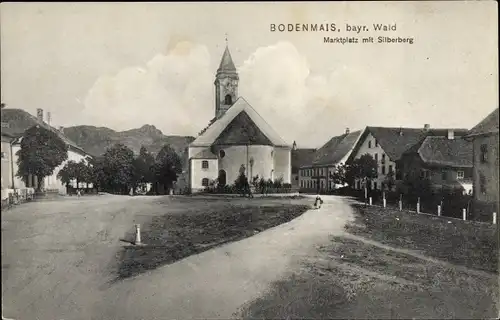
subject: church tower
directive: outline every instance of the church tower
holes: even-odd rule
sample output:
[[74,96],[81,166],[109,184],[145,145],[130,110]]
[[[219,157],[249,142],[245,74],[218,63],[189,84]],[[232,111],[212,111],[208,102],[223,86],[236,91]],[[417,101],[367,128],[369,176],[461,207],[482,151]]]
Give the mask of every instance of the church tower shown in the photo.
[[234,103],[238,97],[238,83],[239,79],[236,68],[232,60],[228,47],[226,47],[216,74],[216,78],[214,83],[215,87],[215,114],[216,118],[221,117]]

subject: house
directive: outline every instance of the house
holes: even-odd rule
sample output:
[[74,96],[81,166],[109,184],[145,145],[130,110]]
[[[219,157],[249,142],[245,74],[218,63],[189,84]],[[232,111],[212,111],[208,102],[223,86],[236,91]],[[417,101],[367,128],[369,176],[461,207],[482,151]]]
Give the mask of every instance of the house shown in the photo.
[[13,170],[12,153],[11,142],[14,138],[14,136],[4,130],[3,125],[5,123],[2,123],[1,142],[1,198],[2,200],[7,198],[8,194],[7,190],[12,188],[13,178]]
[[472,194],[472,160],[473,156],[472,143],[460,138],[456,138],[450,129],[450,133],[447,137],[439,136],[430,136],[426,137],[407,151],[403,153],[400,159],[396,161],[398,167],[404,179],[424,179],[429,180],[431,189],[435,192],[442,193],[451,193],[457,191],[467,194]]
[[219,185],[233,184],[242,171],[249,179],[257,176],[261,178],[274,180],[281,179],[283,183],[291,183],[291,148],[258,113],[244,98],[238,96],[238,86],[239,78],[227,45],[215,78],[215,116],[210,123],[189,146],[188,152],[189,164],[188,174],[189,178],[189,187],[192,193],[200,191],[216,180]]
[[498,189],[499,178],[499,109],[497,108],[468,132],[464,139],[472,142],[473,148],[473,171],[472,176],[474,188],[473,197],[474,214],[478,216],[484,215],[491,217],[492,212],[499,212],[499,187]]
[[[80,162],[91,156],[64,135],[63,128],[57,129],[46,123],[43,116],[43,109],[37,109],[37,118],[22,109],[6,108],[2,108],[2,121],[6,123],[11,134],[16,137],[11,141],[12,155],[12,170],[13,174],[12,183],[12,188],[20,189],[27,188],[36,188],[40,185],[36,177],[30,175],[25,179],[26,183],[20,178],[16,176],[17,170],[17,152],[21,147],[22,134],[29,128],[36,125],[40,125],[46,129],[52,131],[68,145],[68,159],[55,169],[52,175],[45,178],[42,186],[45,190],[66,194],[66,187],[56,176],[68,161]],[[75,182],[72,186],[76,187]]]
[[[427,123],[422,129],[414,128],[392,127],[379,127],[367,126],[364,130],[348,160],[349,163],[365,154],[371,155],[377,161],[377,176],[367,187],[374,190],[385,189],[388,180],[388,176],[393,176],[396,183],[402,179],[402,175],[396,164],[402,154],[423,140],[426,136],[446,136],[449,134],[456,136],[462,136],[467,133],[467,129],[451,129],[451,132],[447,129],[431,129]],[[355,183],[355,189],[360,189],[364,188],[362,181],[358,180]]]
[[331,176],[335,171],[337,165],[345,164],[350,156],[353,149],[361,135],[362,131],[357,131],[351,132],[348,128],[343,135],[333,137],[320,148],[316,151],[314,160],[310,163],[300,167],[299,174],[299,181],[301,189],[305,190],[321,192],[335,190],[333,189],[340,187],[332,181]]
[[315,157],[316,153],[316,149],[312,148],[297,148],[295,141],[292,147],[291,155],[292,177],[292,187],[300,187],[299,174],[299,169],[303,166],[307,166],[305,165],[311,164]]

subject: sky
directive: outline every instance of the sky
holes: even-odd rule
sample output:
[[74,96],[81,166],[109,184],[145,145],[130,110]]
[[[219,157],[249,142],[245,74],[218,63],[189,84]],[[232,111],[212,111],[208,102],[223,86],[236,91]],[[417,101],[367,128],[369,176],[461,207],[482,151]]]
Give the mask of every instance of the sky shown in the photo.
[[[495,1],[470,1],[404,2],[185,3],[0,3],[1,100],[9,107],[24,109],[35,115],[38,107],[51,112],[51,124],[55,126],[91,125],[108,127],[115,130],[128,130],[150,123],[168,135],[197,135],[215,114],[214,85],[215,73],[227,42],[240,77],[239,92],[289,144],[296,140],[299,147],[319,147],[333,136],[341,134],[349,127],[352,132],[368,126],[443,127],[471,128],[498,106],[498,9]],[[361,38],[370,36],[413,37],[414,43],[353,44],[324,43],[324,36]],[[339,32],[271,31],[271,24],[335,24]],[[379,32],[373,31],[373,24],[396,24],[396,31]],[[346,32],[346,25],[367,25],[369,32]]]

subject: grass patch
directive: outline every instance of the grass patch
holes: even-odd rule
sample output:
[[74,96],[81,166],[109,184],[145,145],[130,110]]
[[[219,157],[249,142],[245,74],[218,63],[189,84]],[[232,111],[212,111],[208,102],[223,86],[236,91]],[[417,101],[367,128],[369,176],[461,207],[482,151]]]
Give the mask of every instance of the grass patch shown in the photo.
[[458,265],[494,273],[498,273],[498,242],[497,227],[493,225],[449,219],[425,215],[407,213],[387,208],[359,205],[355,204],[353,207],[356,218],[354,222],[346,226],[347,232],[389,245],[416,251],[428,256],[439,259]]
[[[150,223],[144,225],[141,230],[142,241],[146,246],[125,246],[119,254],[119,263],[117,280],[125,278],[175,262],[193,254],[197,254],[224,243],[245,238],[265,230],[289,221],[299,216],[311,207],[308,201],[303,199],[283,199],[275,198],[263,199],[259,198],[249,199],[219,199],[212,197],[189,197],[165,200],[160,200],[157,204],[164,207],[168,214],[154,217]],[[128,237],[132,242],[135,234],[129,233]]]
[[[354,205],[356,220],[346,226],[346,231],[364,239],[354,239],[342,236],[333,236],[330,242],[318,247],[316,252],[302,262],[302,270],[274,284],[272,288],[261,297],[244,306],[238,315],[241,319],[303,318],[371,318],[375,319],[448,318],[493,318],[497,316],[498,285],[497,270],[498,245],[495,226],[455,221],[448,223],[448,219],[405,213],[394,210]],[[365,239],[375,241],[394,248],[417,251],[421,254],[451,263],[444,264],[367,243]],[[463,266],[491,272],[491,274],[474,272],[457,266]]]

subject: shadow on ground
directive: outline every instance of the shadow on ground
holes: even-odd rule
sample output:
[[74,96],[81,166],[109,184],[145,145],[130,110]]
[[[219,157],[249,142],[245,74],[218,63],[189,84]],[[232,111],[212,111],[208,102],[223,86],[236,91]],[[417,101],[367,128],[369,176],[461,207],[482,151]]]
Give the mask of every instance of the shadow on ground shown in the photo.
[[131,230],[123,240],[130,243],[123,246],[117,257],[118,265],[115,281],[134,276],[143,272],[167,265],[194,254],[200,253],[228,242],[245,238],[298,217],[311,207],[306,199],[268,199],[262,198],[230,200],[222,199],[207,199],[194,197],[190,199],[174,200],[163,204],[169,213],[161,216],[153,217],[150,222],[141,227],[141,235],[144,246],[136,246],[132,245],[135,235],[135,230]]

